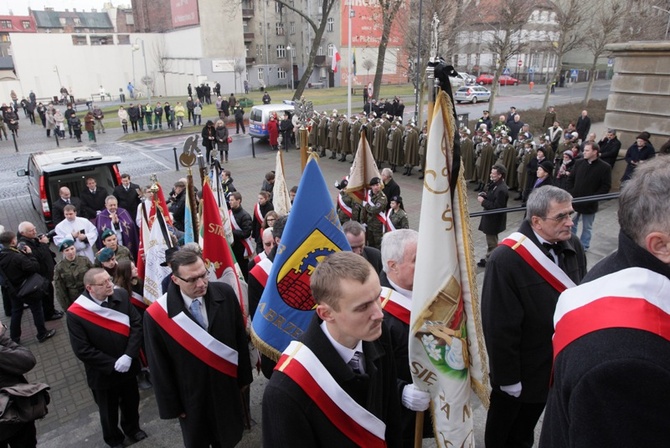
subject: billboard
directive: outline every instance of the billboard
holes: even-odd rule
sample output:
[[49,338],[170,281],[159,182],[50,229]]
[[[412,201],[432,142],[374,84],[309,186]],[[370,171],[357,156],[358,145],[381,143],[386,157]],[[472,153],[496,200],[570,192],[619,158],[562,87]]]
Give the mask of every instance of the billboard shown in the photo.
[[[348,28],[349,2],[354,13],[352,20],[352,47],[378,47],[382,37],[383,26],[382,9],[378,0],[346,0],[341,3],[341,9],[340,13],[341,19],[342,47],[346,47],[349,45],[348,38]],[[388,47],[402,47],[404,41],[402,27],[403,17],[407,17],[409,10],[409,0],[404,0],[395,18],[394,23],[389,38]]]
[[198,0],[170,0],[171,6],[172,26],[175,28],[197,25],[199,24],[198,5]]

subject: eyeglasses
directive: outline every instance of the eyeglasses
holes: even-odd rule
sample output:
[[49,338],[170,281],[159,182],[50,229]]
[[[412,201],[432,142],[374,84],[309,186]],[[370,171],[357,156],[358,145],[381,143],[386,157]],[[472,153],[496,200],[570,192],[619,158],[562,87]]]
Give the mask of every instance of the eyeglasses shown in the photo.
[[273,245],[273,243],[271,242],[265,242],[267,243],[263,243],[264,247],[272,247]]
[[183,281],[187,283],[195,283],[199,280],[203,280],[204,281],[206,280],[208,276],[208,272],[206,272],[198,276],[187,279],[181,277],[175,274],[175,278],[176,277]]
[[113,284],[113,279],[114,278],[110,277],[101,283],[96,283],[90,284],[93,286],[105,286],[109,284]]
[[573,220],[576,213],[573,211],[570,212],[562,213],[554,217],[543,217],[540,219],[547,219],[552,220],[558,222],[563,222],[569,220]]

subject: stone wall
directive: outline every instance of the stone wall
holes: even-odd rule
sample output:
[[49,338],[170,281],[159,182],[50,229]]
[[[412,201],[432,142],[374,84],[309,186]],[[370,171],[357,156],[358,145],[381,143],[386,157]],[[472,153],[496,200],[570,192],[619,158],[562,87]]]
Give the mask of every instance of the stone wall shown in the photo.
[[[606,128],[616,129],[622,145],[620,157],[624,158],[627,148],[633,143],[640,132],[646,131],[651,134],[651,142],[657,150],[670,138],[670,109],[668,105],[670,98],[670,42],[660,41],[634,42],[611,44],[606,47],[614,61],[614,71],[605,119]],[[625,168],[625,161],[618,161],[613,172],[613,187],[618,190],[619,182]]]

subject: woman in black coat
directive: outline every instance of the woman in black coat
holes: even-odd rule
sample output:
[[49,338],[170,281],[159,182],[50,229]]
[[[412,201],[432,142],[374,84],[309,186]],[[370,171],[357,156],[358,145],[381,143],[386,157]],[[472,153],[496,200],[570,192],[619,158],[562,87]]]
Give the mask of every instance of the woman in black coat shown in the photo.
[[216,130],[212,121],[208,120],[202,130],[201,136],[202,136],[203,145],[206,149],[206,162],[207,164],[211,163],[210,154],[214,147],[216,138]]
[[225,125],[223,120],[218,120],[216,123],[216,130],[215,132],[217,149],[218,149],[220,155],[219,160],[222,162],[228,162],[228,153],[229,147],[228,138],[229,136],[227,127]]

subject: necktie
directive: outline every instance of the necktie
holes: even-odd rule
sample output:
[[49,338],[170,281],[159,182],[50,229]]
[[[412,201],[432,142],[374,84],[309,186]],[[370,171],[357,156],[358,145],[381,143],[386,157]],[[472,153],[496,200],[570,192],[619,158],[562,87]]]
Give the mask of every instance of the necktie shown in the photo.
[[355,373],[360,374],[364,372],[362,372],[361,363],[361,357],[362,353],[358,351],[356,351],[353,356],[347,364],[351,367],[354,372]]
[[194,299],[191,304],[189,308],[189,310],[195,319],[198,324],[202,327],[206,329],[206,324],[205,326],[204,318],[202,314],[200,301]]
[[106,308],[110,308],[109,302],[106,300],[101,303],[102,308],[103,307]]

